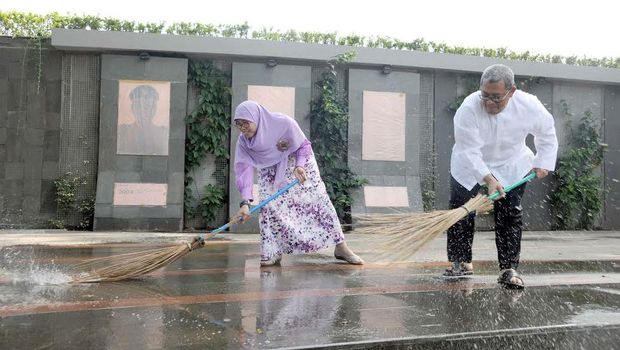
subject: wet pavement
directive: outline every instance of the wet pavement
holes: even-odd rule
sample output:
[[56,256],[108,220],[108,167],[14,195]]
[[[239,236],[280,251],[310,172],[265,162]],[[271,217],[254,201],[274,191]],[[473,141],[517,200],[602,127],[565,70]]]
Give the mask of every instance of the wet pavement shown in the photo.
[[285,256],[280,267],[259,268],[258,235],[225,234],[164,269],[140,279],[122,282],[73,285],[68,283],[67,267],[90,257],[124,253],[187,241],[194,235],[141,233],[80,233],[60,231],[1,231],[0,236],[0,349],[266,349],[277,348],[486,349],[507,348],[530,349],[616,349],[620,344],[620,232],[524,232],[521,269],[527,288],[523,291],[504,290],[497,285],[496,253],[493,236],[488,233],[478,233],[474,244],[475,274],[472,278],[448,281],[438,277],[445,268],[445,237],[439,238],[407,262],[391,262],[374,260],[379,237],[348,234],[347,239],[352,249],[369,262],[361,267],[335,261],[329,249],[316,254]]

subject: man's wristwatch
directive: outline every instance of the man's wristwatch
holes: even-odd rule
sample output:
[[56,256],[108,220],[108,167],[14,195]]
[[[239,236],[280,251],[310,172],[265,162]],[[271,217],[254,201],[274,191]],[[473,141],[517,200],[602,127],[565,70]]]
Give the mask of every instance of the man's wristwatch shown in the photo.
[[247,200],[245,199],[241,201],[240,204],[240,208],[244,206],[244,205],[248,205],[248,207],[250,206],[250,202]]

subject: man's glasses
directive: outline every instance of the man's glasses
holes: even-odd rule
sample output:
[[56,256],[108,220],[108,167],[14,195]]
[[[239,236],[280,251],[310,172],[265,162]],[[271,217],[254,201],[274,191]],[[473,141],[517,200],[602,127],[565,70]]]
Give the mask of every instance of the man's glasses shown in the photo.
[[502,97],[498,94],[488,94],[482,90],[479,96],[479,97],[482,101],[486,102],[487,101],[491,101],[495,103],[499,103],[506,99],[511,91],[512,90],[508,90]]
[[243,129],[247,129],[249,127],[250,123],[249,121],[243,120],[236,120],[234,124],[235,127],[241,130]]

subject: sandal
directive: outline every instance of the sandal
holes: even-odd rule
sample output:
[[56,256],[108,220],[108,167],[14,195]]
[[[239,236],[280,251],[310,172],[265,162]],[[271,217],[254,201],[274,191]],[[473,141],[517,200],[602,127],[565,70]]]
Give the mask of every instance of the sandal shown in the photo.
[[452,266],[450,268],[446,269],[442,276],[445,278],[453,278],[464,277],[468,276],[473,275],[473,265],[470,263],[456,262],[452,262]]
[[355,254],[351,254],[351,255],[342,256],[338,255],[334,255],[334,256],[336,259],[345,261],[350,264],[357,265],[362,265],[365,263],[364,262],[360,257]]
[[[510,289],[523,289],[525,286],[523,280],[515,269],[509,268],[511,269],[506,269],[501,271],[499,276],[498,281],[503,287]],[[517,278],[518,282],[512,282],[513,278]]]
[[261,260],[260,262],[260,266],[263,267],[278,265],[280,265],[280,264],[282,257],[281,255],[277,255],[279,256],[275,256],[271,259],[267,260]]

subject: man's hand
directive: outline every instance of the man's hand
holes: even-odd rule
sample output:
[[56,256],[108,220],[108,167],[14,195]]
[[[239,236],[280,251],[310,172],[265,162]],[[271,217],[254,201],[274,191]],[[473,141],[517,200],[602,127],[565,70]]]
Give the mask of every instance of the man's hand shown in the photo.
[[548,170],[540,168],[534,168],[533,170],[536,174],[538,179],[546,177],[548,174]]
[[299,166],[296,166],[293,172],[296,178],[299,180],[300,184],[303,184],[307,177],[306,178],[306,173],[303,167]]
[[250,217],[249,209],[249,205],[243,205],[234,216],[231,220],[231,222],[235,223],[244,224]]
[[491,195],[497,192],[501,193],[499,198],[504,198],[506,194],[505,194],[503,186],[502,186],[492,174],[489,174],[484,177],[484,181],[486,182],[488,190],[488,195]]

